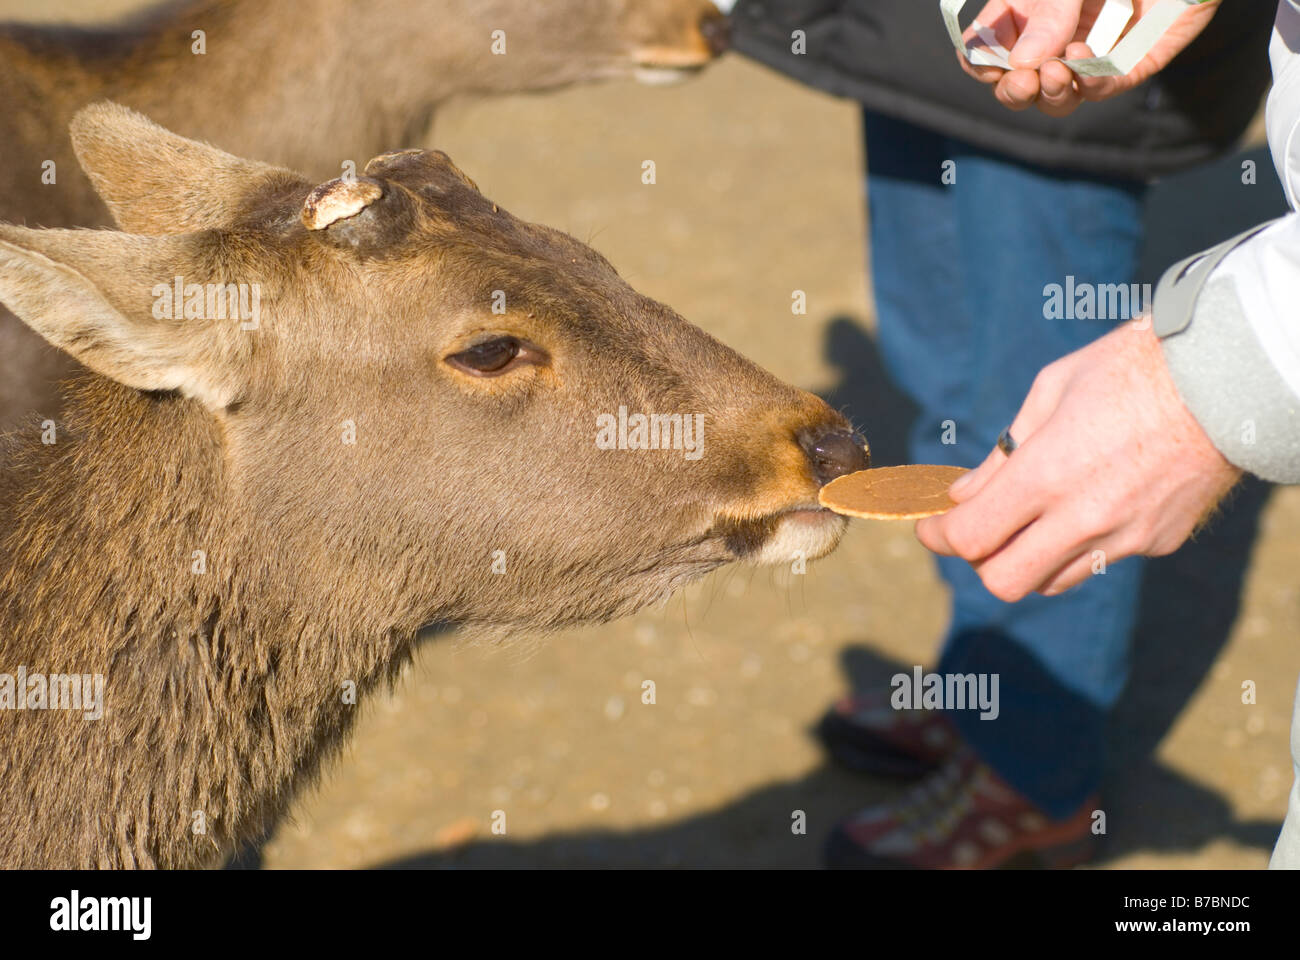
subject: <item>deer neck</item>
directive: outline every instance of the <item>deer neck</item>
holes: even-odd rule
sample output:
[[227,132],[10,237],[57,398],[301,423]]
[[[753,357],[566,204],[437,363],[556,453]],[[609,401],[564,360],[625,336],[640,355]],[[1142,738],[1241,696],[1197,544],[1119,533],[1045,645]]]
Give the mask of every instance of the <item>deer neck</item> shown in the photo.
[[225,466],[221,425],[189,399],[147,396],[92,377],[73,403],[67,427],[53,442],[6,452],[9,467],[0,482],[0,511],[11,518],[0,537],[0,670],[103,675],[103,716],[96,724],[63,717],[32,729],[36,741],[4,744],[18,771],[83,770],[108,754],[124,777],[100,772],[95,795],[67,815],[133,816],[143,808],[178,825],[200,813],[209,827],[202,835],[181,829],[157,831],[156,849],[118,851],[113,838],[133,832],[88,830],[77,863],[191,865],[222,855],[265,823],[342,740],[364,692],[393,678],[409,657],[417,623],[364,614],[367,605],[340,593],[338,584],[317,584],[289,557],[267,554],[266,533],[247,522]]
[[400,30],[357,0],[297,0],[293,3],[269,4],[261,0],[183,0],[160,6],[118,26],[88,30],[24,28],[19,34],[36,70],[45,74],[52,96],[62,100],[67,113],[95,99],[113,99],[141,111],[178,133],[206,139],[233,153],[283,165],[313,175],[335,175],[350,160],[359,170],[370,157],[390,149],[419,145],[427,132],[435,105],[456,90],[457,65],[446,62],[439,38],[416,35],[430,24],[411,24]]

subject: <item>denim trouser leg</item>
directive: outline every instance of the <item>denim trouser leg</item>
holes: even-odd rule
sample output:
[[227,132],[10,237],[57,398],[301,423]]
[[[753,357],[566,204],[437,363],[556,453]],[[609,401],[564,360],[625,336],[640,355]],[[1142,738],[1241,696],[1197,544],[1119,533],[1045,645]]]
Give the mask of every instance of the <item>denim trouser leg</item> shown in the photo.
[[[1061,176],[1008,160],[904,123],[866,112],[865,117],[872,273],[875,290],[880,348],[889,373],[920,410],[908,444],[913,462],[976,466],[993,447],[1001,429],[1011,423],[1039,368],[1109,332],[1116,320],[1045,319],[1045,287],[1074,276],[1076,283],[1131,283],[1135,277],[1141,236],[1143,188],[1137,183]],[[1062,817],[1075,810],[1096,788],[1101,772],[1105,716],[1124,686],[1142,564],[1137,558],[1116,564],[1065,596],[1050,599],[1035,595],[1013,606],[991,596],[965,562],[941,558],[939,570],[952,589],[952,618],[939,672],[999,674],[1000,715],[987,722],[970,710],[952,716],[978,752],[1009,782],[1052,815]],[[942,182],[947,161],[955,183]]]

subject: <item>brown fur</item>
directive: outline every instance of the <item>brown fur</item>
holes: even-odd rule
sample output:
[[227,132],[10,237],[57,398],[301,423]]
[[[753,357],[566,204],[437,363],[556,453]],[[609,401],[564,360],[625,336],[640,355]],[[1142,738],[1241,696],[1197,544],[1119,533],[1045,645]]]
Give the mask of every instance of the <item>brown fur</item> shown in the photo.
[[[848,428],[822,401],[781,383],[664,307],[635,293],[599,254],[563,233],[517,220],[485,198],[444,155],[413,150],[377,158],[363,171],[382,196],[319,231],[302,224],[313,181],[183,140],[117,106],[88,108],[73,124],[79,156],[121,219],[153,235],[0,227],[0,301],[91,367],[70,398],[67,422],[52,445],[15,433],[0,458],[0,514],[12,518],[0,535],[0,669],[106,675],[106,713],[97,722],[72,711],[0,712],[0,866],[189,866],[215,863],[266,825],[339,746],[357,711],[342,695],[349,681],[363,694],[394,677],[422,627],[434,622],[503,631],[543,629],[625,615],[740,556],[779,562],[832,550],[844,526],[839,517],[810,511],[819,488],[805,438]],[[246,332],[235,321],[156,319],[153,288],[179,274],[189,282],[259,282],[264,290],[260,328]],[[623,405],[634,411],[705,414],[704,453],[597,450],[594,419]],[[470,377],[446,360],[486,334],[512,334],[537,348],[534,359],[497,378]],[[493,290],[506,291],[507,313],[491,312]],[[345,420],[356,424],[356,444],[341,442]],[[206,573],[193,572],[196,550],[206,553]],[[503,551],[506,573],[493,573],[494,551]]]
[[[258,157],[321,178],[338,175],[346,160],[357,165],[386,148],[424,144],[436,105],[457,93],[493,93],[547,89],[581,81],[628,75],[643,67],[686,68],[702,66],[713,54],[703,30],[721,16],[708,0],[280,0],[185,0],[160,7],[114,28],[86,29],[0,25],[0,221],[51,227],[108,225],[107,213],[76,164],[65,132],[74,113],[88,102],[108,98],[143,112],[170,129],[244,156]],[[72,370],[65,356],[49,349],[0,310],[0,430],[34,409],[51,416],[58,412],[54,382]],[[506,33],[507,55],[491,54],[492,31]],[[194,30],[206,31],[207,54],[191,53]],[[42,184],[43,162],[56,163],[57,184]]]

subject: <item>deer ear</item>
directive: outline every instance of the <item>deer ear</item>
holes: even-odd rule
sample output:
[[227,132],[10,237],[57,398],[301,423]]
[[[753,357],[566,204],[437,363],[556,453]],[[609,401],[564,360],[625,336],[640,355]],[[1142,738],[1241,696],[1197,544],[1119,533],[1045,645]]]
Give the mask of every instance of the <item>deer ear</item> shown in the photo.
[[[45,339],[96,372],[128,386],[145,391],[177,390],[217,410],[227,405],[238,395],[240,337],[222,336],[222,329],[210,320],[183,320],[184,310],[171,310],[174,279],[185,274],[184,264],[194,262],[192,237],[143,237],[102,230],[39,230],[0,225],[0,301]],[[158,309],[165,291],[167,310]]]
[[310,185],[306,180],[285,169],[237,158],[212,146],[176,135],[140,114],[113,102],[99,102],[81,109],[70,123],[71,142],[81,165],[118,224],[127,233],[154,235],[193,232],[227,226],[249,212],[257,197]]

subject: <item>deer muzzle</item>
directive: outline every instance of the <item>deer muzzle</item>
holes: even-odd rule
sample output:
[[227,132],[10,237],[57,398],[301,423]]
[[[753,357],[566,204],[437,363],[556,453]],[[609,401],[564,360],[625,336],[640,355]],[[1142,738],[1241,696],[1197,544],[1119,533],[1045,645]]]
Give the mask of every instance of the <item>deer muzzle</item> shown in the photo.
[[728,50],[731,44],[731,20],[710,4],[706,4],[707,8],[690,28],[686,36],[675,42],[666,42],[662,39],[640,46],[636,52],[636,77],[641,83],[656,84],[672,83],[702,68]]
[[846,528],[845,520],[818,505],[816,490],[838,477],[870,467],[870,458],[866,441],[839,416],[819,414],[787,434],[769,456],[770,478],[755,491],[746,514],[720,517],[713,530],[723,537],[730,551],[738,557],[761,564],[782,565],[820,558],[834,549]]

